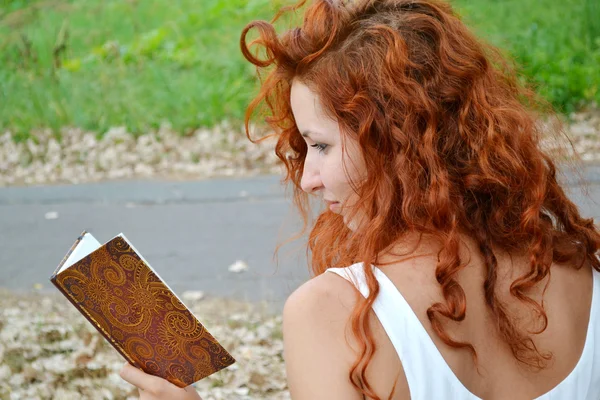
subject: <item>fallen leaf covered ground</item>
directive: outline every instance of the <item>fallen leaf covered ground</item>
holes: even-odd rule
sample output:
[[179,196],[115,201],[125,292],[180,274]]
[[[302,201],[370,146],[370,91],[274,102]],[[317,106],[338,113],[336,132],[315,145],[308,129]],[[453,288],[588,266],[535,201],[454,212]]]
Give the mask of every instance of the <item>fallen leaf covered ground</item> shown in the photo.
[[[32,291],[19,293],[0,288],[0,400],[15,400],[55,399],[66,400],[84,399],[97,400],[122,400],[138,398],[137,389],[121,379],[118,374],[125,361],[74,307],[59,293]],[[204,326],[236,358],[236,363],[196,383],[196,388],[204,400],[239,399],[268,399],[277,400],[290,399],[286,383],[281,325],[281,316],[268,313],[266,305],[245,303],[228,299],[204,298],[183,300]]]

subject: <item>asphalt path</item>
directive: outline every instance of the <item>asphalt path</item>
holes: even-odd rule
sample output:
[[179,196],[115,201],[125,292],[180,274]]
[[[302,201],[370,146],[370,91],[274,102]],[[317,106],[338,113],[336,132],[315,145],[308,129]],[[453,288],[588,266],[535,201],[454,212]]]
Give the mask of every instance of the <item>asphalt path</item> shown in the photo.
[[[274,248],[288,239],[302,227],[301,222],[292,205],[289,191],[285,192],[277,175],[251,178],[177,182],[173,181],[140,181],[93,183],[87,184],[0,188],[0,286],[17,291],[37,290],[56,291],[48,279],[66,252],[83,229],[89,231],[102,243],[122,232],[160,275],[178,294],[188,290],[204,292],[206,296],[228,297],[251,302],[265,301],[274,312],[280,311],[288,295],[309,278],[305,247],[306,236],[283,245],[275,261]],[[600,217],[600,165],[587,165],[579,177],[566,169],[562,180],[569,195],[587,217]],[[232,272],[228,268],[240,259],[249,267],[244,272]]]

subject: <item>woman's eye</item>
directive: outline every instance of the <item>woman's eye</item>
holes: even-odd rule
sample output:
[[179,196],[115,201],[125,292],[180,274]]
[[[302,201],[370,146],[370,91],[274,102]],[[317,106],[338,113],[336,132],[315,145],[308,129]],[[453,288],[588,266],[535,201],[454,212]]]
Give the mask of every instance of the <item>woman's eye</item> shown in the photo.
[[316,143],[312,145],[310,145],[310,147],[315,148],[321,153],[325,152],[323,151],[329,146],[325,144]]

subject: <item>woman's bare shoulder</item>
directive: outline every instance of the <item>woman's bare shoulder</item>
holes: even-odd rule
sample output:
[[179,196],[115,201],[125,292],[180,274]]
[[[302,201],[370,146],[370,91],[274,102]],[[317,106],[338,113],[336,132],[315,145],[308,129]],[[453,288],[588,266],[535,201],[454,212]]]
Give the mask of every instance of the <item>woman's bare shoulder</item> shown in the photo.
[[[345,279],[334,273],[324,273],[306,282],[293,292],[285,303],[283,315],[284,348],[288,381],[293,398],[363,399],[350,382],[349,373],[357,358],[360,346],[353,334],[349,322],[356,303],[361,295],[353,285]],[[380,397],[387,398],[397,377],[398,382],[393,400],[408,399],[408,387],[399,358],[375,314],[372,310],[369,314],[369,321],[377,348],[366,373],[372,388]],[[306,382],[313,378],[313,384],[307,386]]]
[[340,399],[360,400],[361,396],[348,379],[348,374],[354,358],[353,354],[344,342],[345,321],[349,318],[353,305],[347,303],[348,292],[353,289],[334,278],[330,272],[316,277],[303,284],[290,295],[285,304],[283,314],[284,354],[288,384],[292,398],[301,400],[306,399]]

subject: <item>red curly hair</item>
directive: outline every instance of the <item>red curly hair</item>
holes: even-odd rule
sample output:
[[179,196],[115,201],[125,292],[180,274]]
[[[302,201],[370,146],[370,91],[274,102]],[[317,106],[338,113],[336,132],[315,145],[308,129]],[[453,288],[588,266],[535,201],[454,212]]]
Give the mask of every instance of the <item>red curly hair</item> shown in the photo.
[[[444,245],[438,256],[436,276],[446,302],[432,304],[426,313],[436,333],[449,346],[469,349],[477,361],[473,345],[453,340],[444,330],[444,320],[461,321],[466,317],[466,296],[455,276],[466,265],[459,255],[459,234],[467,234],[477,242],[488,269],[483,286],[486,302],[495,317],[499,331],[519,362],[542,369],[550,356],[537,350],[530,336],[545,330],[548,321],[543,305],[530,298],[527,292],[549,276],[551,263],[567,263],[578,269],[587,262],[599,272],[600,235],[592,219],[584,219],[557,182],[555,162],[539,146],[542,135],[537,113],[547,107],[530,89],[519,83],[513,68],[496,49],[476,39],[447,3],[431,0],[316,0],[306,9],[302,25],[278,35],[273,24],[285,13],[304,7],[306,0],[281,9],[270,22],[254,20],[243,29],[240,43],[244,57],[256,66],[262,88],[248,107],[245,120],[246,134],[253,143],[248,123],[259,106],[266,107],[266,120],[278,138],[275,150],[287,171],[284,182],[293,184],[295,202],[307,228],[308,198],[300,186],[307,146],[295,124],[290,103],[291,83],[296,78],[310,86],[319,96],[325,111],[338,120],[341,131],[359,141],[369,176],[356,189],[368,222],[352,233],[341,216],[327,211],[319,215],[308,239],[314,277],[331,267],[342,267],[363,261],[370,294],[366,300],[360,296],[351,318],[352,330],[362,348],[349,374],[352,384],[364,394],[377,399],[364,375],[375,349],[367,316],[380,289],[371,269],[381,252],[410,232],[429,234],[440,239]],[[514,254],[529,254],[530,270],[510,284],[510,293],[539,314],[539,332],[522,332],[495,292],[498,268],[494,248]],[[253,27],[259,34],[248,46],[246,37]],[[264,80],[260,69],[269,70]],[[254,55],[249,48],[259,47]]]

